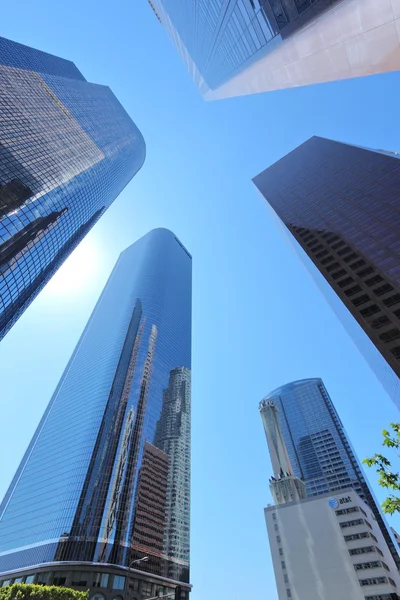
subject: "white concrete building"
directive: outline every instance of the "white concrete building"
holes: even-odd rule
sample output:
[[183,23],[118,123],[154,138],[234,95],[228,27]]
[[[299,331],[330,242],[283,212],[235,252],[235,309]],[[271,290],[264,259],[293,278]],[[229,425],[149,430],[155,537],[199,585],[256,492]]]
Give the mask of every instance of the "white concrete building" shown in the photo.
[[400,600],[400,576],[384,538],[372,512],[368,506],[352,488],[334,494],[330,493],[278,506],[270,506],[265,509],[265,514],[278,592],[279,600],[388,600]]

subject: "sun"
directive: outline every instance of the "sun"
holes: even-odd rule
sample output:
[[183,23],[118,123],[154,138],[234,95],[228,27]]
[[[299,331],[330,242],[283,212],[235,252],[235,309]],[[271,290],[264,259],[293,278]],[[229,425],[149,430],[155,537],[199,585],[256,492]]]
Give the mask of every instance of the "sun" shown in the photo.
[[100,258],[101,254],[99,246],[91,236],[85,238],[72,253],[52,278],[45,288],[45,292],[53,296],[68,296],[75,295],[81,292],[83,288],[90,284],[100,268]]

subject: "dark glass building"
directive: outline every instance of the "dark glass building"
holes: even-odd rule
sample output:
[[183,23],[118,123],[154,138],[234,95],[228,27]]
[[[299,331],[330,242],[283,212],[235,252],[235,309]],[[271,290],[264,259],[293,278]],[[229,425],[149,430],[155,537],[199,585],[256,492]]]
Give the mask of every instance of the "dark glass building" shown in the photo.
[[396,31],[396,21],[400,18],[396,0],[381,0],[378,6],[375,0],[212,0],[192,0],[184,2],[177,0],[148,0],[158,19],[168,32],[201,92],[209,99],[259,92],[400,69],[400,46]]
[[[353,488],[371,508],[398,568],[400,564],[400,558],[358,461],[353,451],[338,414],[321,379],[315,378],[293,382],[276,389],[266,396],[260,404],[261,417],[271,401],[276,406],[284,440],[294,474],[305,482],[308,497],[321,495],[330,492],[336,492],[343,489]],[[266,424],[263,419],[267,434]]]
[[145,144],[140,132],[108,87],[87,82],[73,63],[0,37],[0,334],[1,340],[35,296],[140,168],[145,158]]
[[396,405],[400,407],[400,162],[396,154],[357,147],[320,138],[313,137],[253,179],[255,184],[296,241],[301,246],[300,255],[346,328]]
[[179,583],[183,584],[183,600],[189,592],[190,508],[191,346],[191,256],[172,232],[156,228],[122,253],[98,302],[0,507],[0,580],[6,581],[35,576],[37,581],[58,582],[61,570],[64,584],[76,587],[100,587],[94,600],[112,600],[119,589],[126,592],[131,600],[138,600],[172,592]]

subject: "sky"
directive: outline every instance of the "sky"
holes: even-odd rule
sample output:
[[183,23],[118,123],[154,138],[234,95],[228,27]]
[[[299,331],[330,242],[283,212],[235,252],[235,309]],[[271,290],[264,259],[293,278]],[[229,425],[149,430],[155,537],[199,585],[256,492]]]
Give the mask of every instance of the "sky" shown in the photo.
[[[0,344],[1,393],[0,398],[0,496],[3,496],[113,266],[121,251],[151,229],[160,226],[173,230],[193,256],[192,521],[191,579],[193,584],[192,600],[209,600],[253,598],[277,600],[263,509],[271,500],[268,484],[271,468],[257,403],[272,389],[296,379],[322,377],[360,459],[379,450],[382,429],[398,418],[398,412],[333,314],[250,179],[313,134],[367,147],[400,150],[397,125],[400,73],[394,73],[207,103],[201,98],[167,36],[145,0],[121,0],[117,3],[91,0],[56,3],[52,0],[22,0],[3,4],[0,35],[74,61],[88,80],[109,85],[141,130],[147,143],[147,159],[140,171]],[[367,473],[380,502],[384,497],[373,471]],[[400,529],[400,517],[389,522]]]

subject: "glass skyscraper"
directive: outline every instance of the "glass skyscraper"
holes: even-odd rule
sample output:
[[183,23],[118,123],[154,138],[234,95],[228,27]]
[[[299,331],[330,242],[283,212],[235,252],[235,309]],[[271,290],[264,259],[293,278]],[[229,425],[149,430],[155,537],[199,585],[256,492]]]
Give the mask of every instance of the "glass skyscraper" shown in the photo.
[[254,183],[281,220],[290,234],[301,257],[344,325],[394,402],[400,408],[400,195],[400,161],[398,155],[385,151],[374,151],[321,138],[313,137],[253,179]]
[[44,285],[140,168],[145,158],[145,145],[141,133],[108,87],[87,82],[75,65],[71,62],[0,37],[0,340],[10,328]]
[[333,492],[352,487],[370,506],[380,527],[397,566],[400,567],[400,558],[384,521],[348,439],[339,416],[321,379],[314,378],[293,382],[276,389],[266,396],[260,404],[261,415],[268,410],[268,403],[272,403],[276,406],[285,444],[295,476],[301,478],[306,485],[307,496],[316,496],[329,492]]
[[59,582],[61,569],[65,586],[100,587],[94,600],[112,600],[115,589],[124,589],[136,600],[170,592],[182,581],[185,599],[189,590],[190,508],[191,350],[191,256],[174,234],[164,229],[156,229],[146,235],[122,253],[97,304],[0,507],[0,577],[2,581],[35,575],[36,581]]
[[158,19],[167,30],[193,78],[206,99],[210,99],[254,93],[400,69],[400,46],[396,28],[400,21],[400,13],[397,0],[321,0],[188,0],[184,2],[177,0],[148,0]]

